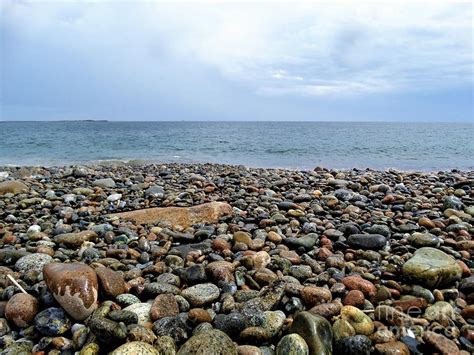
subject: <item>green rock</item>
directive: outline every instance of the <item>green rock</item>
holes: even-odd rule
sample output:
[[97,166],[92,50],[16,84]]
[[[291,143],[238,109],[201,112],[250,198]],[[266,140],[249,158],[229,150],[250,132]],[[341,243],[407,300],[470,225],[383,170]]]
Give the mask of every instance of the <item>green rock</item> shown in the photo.
[[151,345],[147,343],[139,341],[135,341],[127,343],[122,345],[113,351],[110,355],[160,355],[159,351]]
[[290,328],[290,332],[299,334],[304,339],[308,346],[310,355],[332,355],[332,339],[333,337],[331,325],[326,319],[320,316],[311,314],[309,311],[298,312]]
[[350,323],[346,320],[342,319],[337,319],[334,323],[332,329],[333,329],[334,339],[337,340],[345,337],[357,335],[354,329]]
[[424,247],[416,251],[413,257],[406,262],[402,269],[404,277],[408,279],[409,281],[422,284],[428,287],[438,287],[447,285],[461,278],[462,273],[462,269],[456,262],[454,258],[440,250],[429,247]]
[[439,321],[445,319],[453,319],[455,315],[453,307],[447,302],[442,301],[438,301],[431,306],[426,309],[423,317],[431,321]]
[[172,337],[168,336],[161,336],[159,337],[158,337],[154,344],[155,348],[158,350],[160,355],[175,355],[176,353],[176,345]]
[[219,330],[213,330],[200,332],[193,336],[181,347],[177,353],[179,355],[205,355],[209,354],[218,355],[238,355],[237,350],[234,344],[227,334]]
[[98,355],[100,352],[100,348],[98,344],[94,343],[91,343],[82,348],[79,354],[80,355]]
[[408,239],[409,242],[416,247],[437,247],[441,244],[439,238],[429,233],[424,233],[414,232]]
[[309,355],[309,350],[308,346],[305,341],[300,335],[294,333],[285,336],[281,339],[277,346],[276,351],[276,355]]

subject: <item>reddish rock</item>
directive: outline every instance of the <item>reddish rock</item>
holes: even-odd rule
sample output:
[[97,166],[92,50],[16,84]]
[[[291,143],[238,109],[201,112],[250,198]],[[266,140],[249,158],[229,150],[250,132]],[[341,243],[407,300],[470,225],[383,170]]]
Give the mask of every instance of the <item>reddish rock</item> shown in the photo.
[[261,349],[256,346],[248,345],[241,345],[237,346],[237,354],[240,355],[261,355],[263,354],[261,350]]
[[418,223],[419,225],[424,227],[428,229],[432,229],[436,227],[435,223],[428,218],[426,217],[420,217],[418,221]]
[[397,309],[401,311],[406,313],[412,311],[416,312],[418,310],[422,310],[426,308],[427,306],[427,301],[423,298],[412,298],[410,299],[398,300],[394,301],[392,305]]
[[366,280],[359,276],[347,276],[342,279],[342,283],[346,286],[347,289],[352,290],[358,290],[364,293],[365,296],[368,297],[374,296],[376,293],[376,288],[370,281]]
[[80,321],[86,318],[97,308],[98,290],[98,282],[96,272],[90,267],[83,263],[50,263],[45,265],[43,272],[44,279],[48,288],[52,292],[54,297],[66,312],[73,318]]
[[17,327],[22,328],[29,326],[33,322],[34,318],[38,312],[39,308],[39,304],[37,299],[31,295],[22,293],[19,293],[12,296],[9,300],[5,307],[5,317]]
[[474,305],[468,305],[462,310],[461,315],[466,319],[474,319]]
[[225,240],[220,238],[212,241],[212,248],[215,250],[220,251],[229,250],[231,247],[229,243]]
[[162,318],[170,316],[175,316],[179,314],[179,307],[177,302],[173,294],[159,294],[155,299],[152,305],[150,312],[150,317],[152,321],[155,321]]
[[443,355],[459,355],[460,352],[456,344],[451,340],[447,338],[443,335],[430,331],[425,331],[423,334],[423,339],[425,343],[429,344],[434,347],[437,351]]
[[230,282],[234,281],[234,277],[235,265],[227,261],[215,261],[210,263],[206,267],[206,271],[215,281],[219,281]]
[[331,302],[333,303],[325,303],[317,305],[313,307],[309,310],[310,313],[321,316],[329,320],[330,320],[335,316],[339,315],[340,312],[342,308],[342,304],[335,302]]
[[72,233],[60,234],[55,236],[54,241],[59,244],[63,245],[69,248],[76,248],[81,246],[84,242],[88,241],[92,241],[96,240],[98,236],[95,232],[90,230],[78,232]]
[[332,300],[332,296],[331,291],[327,289],[322,287],[310,286],[305,286],[301,291],[301,296],[304,302],[310,307],[314,306],[321,303],[327,303]]
[[194,324],[198,324],[206,322],[210,323],[211,321],[212,323],[212,318],[210,314],[205,310],[201,308],[194,308],[188,311],[188,319]]
[[115,298],[119,295],[127,292],[127,286],[122,275],[121,274],[106,267],[100,267],[95,270],[97,274],[100,283],[101,289],[106,297]]
[[119,213],[109,215],[109,217],[118,217],[127,220],[131,220],[138,224],[156,224],[162,222],[169,224],[174,228],[178,226],[186,228],[198,223],[206,223],[210,224],[217,223],[221,217],[232,214],[232,208],[229,204],[222,202],[211,202],[191,207],[161,207],[144,209]]
[[350,290],[344,298],[343,303],[345,305],[350,305],[355,307],[359,307],[363,305],[364,305],[365,299],[364,295],[361,291],[357,290]]

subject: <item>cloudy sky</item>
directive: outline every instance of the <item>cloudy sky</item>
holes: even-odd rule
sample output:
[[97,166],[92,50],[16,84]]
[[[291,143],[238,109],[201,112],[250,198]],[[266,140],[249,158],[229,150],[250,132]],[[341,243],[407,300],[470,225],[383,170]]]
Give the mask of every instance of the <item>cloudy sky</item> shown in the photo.
[[13,0],[0,0],[1,120],[107,119],[112,120],[339,120],[436,121],[471,121],[473,116],[473,4],[449,1],[426,3],[399,2],[308,3],[295,4],[271,3],[172,4],[135,1],[72,1],[52,2]]

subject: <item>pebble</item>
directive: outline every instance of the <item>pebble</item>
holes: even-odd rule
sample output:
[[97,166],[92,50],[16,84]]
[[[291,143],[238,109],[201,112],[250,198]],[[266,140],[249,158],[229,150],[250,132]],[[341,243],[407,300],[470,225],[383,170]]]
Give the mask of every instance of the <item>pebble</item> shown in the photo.
[[10,321],[17,327],[24,328],[31,325],[39,309],[39,304],[37,299],[31,295],[22,293],[19,293],[12,296],[9,300],[5,307],[5,317]]
[[290,332],[300,335],[305,341],[308,346],[310,354],[328,355],[332,354],[332,337],[333,337],[331,325],[325,318],[324,318],[305,311],[297,313],[290,328]]
[[160,355],[159,351],[151,345],[147,343],[139,341],[131,341],[133,342],[126,343],[115,349],[110,355]]
[[36,329],[41,333],[47,336],[55,336],[63,334],[69,330],[72,325],[70,320],[67,316],[65,312],[60,308],[51,307],[44,310],[40,312],[35,316],[34,323]]
[[177,353],[177,355],[194,354],[205,354],[228,355],[237,355],[238,353],[234,344],[230,338],[223,332],[219,330],[209,330],[200,332],[193,336],[181,347]]
[[182,296],[188,301],[189,301],[192,306],[196,307],[200,307],[216,300],[219,298],[220,292],[219,288],[215,285],[211,283],[204,284],[199,284],[186,289],[182,291]]

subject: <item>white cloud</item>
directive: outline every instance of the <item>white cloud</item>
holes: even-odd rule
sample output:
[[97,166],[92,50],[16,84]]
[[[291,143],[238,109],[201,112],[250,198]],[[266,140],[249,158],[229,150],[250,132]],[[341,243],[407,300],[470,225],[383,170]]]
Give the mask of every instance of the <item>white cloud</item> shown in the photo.
[[[333,5],[325,3],[281,4],[243,4],[179,5],[155,3],[59,3],[50,4],[9,1],[4,7],[5,12],[2,19],[21,36],[32,39],[40,37],[58,41],[58,45],[66,45],[79,53],[94,51],[115,51],[117,56],[137,57],[163,55],[186,58],[218,72],[226,80],[245,84],[258,95],[292,95],[315,96],[364,94],[457,87],[463,85],[472,85],[473,71],[472,7],[470,3],[445,2],[431,3],[345,3]],[[60,43],[72,35],[74,40]],[[58,35],[61,30],[65,36]]]

